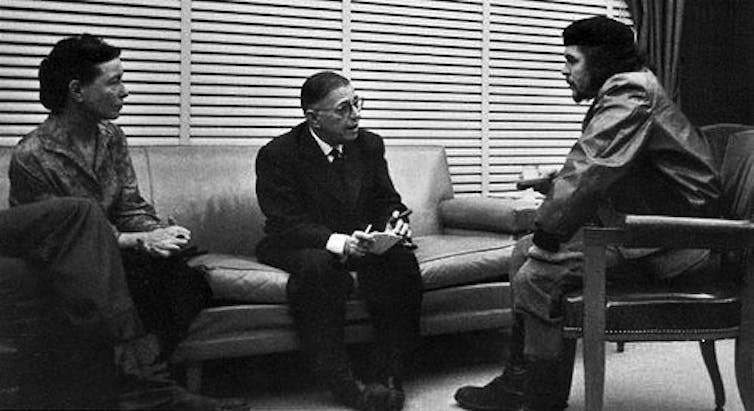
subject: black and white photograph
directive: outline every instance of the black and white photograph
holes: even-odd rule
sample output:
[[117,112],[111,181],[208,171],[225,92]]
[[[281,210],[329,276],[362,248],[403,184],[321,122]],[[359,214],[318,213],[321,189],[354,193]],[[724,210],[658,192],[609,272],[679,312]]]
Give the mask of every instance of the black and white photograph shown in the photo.
[[350,411],[754,411],[754,0],[0,0],[0,410]]

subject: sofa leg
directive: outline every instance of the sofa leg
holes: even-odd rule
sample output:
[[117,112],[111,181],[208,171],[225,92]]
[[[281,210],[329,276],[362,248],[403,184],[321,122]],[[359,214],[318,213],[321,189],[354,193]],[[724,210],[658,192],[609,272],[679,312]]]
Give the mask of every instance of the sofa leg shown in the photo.
[[188,390],[195,393],[200,393],[201,389],[202,369],[202,363],[199,361],[187,363],[186,368],[186,385]]

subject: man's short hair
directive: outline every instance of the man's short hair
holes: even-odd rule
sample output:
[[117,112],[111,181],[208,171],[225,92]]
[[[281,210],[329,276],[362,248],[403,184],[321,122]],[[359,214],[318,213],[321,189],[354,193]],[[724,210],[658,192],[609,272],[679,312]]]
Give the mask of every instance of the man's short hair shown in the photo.
[[596,16],[573,22],[563,30],[563,41],[565,46],[578,46],[585,56],[587,63],[587,69],[591,74],[594,91],[600,88],[608,78],[618,73],[639,70],[644,66],[644,60],[639,53],[634,38],[634,32],[630,27],[616,20],[603,16]]
[[64,107],[68,96],[68,86],[71,80],[77,79],[84,85],[90,84],[100,73],[96,65],[112,60],[120,56],[121,49],[110,45],[99,37],[84,33],[84,34],[68,37],[57,42],[47,57],[42,60],[38,75],[40,83],[40,102],[54,113],[61,111]]
[[300,99],[302,108],[304,112],[312,106],[326,97],[332,91],[338,88],[349,85],[350,81],[346,78],[332,71],[323,71],[310,76],[304,83],[301,89]]

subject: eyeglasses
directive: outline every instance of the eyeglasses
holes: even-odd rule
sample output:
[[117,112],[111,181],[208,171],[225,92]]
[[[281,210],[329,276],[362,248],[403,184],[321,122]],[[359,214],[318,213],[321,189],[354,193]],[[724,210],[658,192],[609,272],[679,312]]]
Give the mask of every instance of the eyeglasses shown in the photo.
[[363,108],[365,100],[359,96],[355,96],[352,101],[345,101],[333,108],[327,109],[314,109],[317,111],[331,111],[340,117],[348,117],[352,115],[354,111],[358,114]]

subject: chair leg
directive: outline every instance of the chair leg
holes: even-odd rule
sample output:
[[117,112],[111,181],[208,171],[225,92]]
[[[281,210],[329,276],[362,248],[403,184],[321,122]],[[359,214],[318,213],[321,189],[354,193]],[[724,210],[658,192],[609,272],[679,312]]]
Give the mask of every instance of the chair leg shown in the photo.
[[189,391],[196,393],[200,393],[201,389],[202,369],[202,363],[199,361],[193,361],[186,364],[186,386]]
[[754,348],[751,343],[744,341],[740,337],[736,340],[735,349],[735,368],[737,384],[742,402],[745,410],[754,410]]
[[586,245],[585,249],[584,288],[583,356],[584,368],[585,404],[586,411],[602,411],[605,380],[605,306],[606,302],[605,291],[605,245],[590,245],[591,238],[585,238]]
[[720,373],[715,348],[715,340],[703,340],[699,342],[703,359],[708,371],[713,387],[715,397],[716,411],[720,411],[723,410],[726,400],[724,386]]

